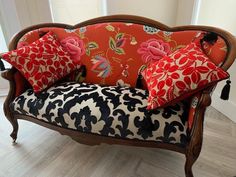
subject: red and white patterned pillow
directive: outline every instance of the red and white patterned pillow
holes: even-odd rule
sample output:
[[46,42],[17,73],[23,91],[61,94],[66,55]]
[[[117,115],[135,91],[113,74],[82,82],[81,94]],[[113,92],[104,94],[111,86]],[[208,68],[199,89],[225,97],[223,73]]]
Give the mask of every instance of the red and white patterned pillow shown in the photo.
[[18,69],[29,82],[32,85],[34,92],[39,92],[51,85],[60,79],[79,67],[79,64],[71,58],[70,54],[63,48],[57,40],[53,32],[49,32],[38,40],[31,44],[9,52],[2,54],[1,57],[8,62]]
[[229,74],[222,69],[216,66],[204,53],[198,44],[194,43],[190,43],[190,44],[183,48],[174,52],[168,56],[164,56],[163,58],[158,61],[151,63],[142,73],[148,87],[149,93],[147,109],[153,109],[171,104],[181,100],[193,94],[201,89],[205,88],[221,80],[228,78]]

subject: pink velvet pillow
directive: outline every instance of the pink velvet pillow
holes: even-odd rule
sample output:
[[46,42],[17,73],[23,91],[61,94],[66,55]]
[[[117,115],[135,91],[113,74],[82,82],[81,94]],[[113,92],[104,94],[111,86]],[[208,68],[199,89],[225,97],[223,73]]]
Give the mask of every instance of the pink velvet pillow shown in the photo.
[[163,58],[158,61],[151,63],[142,73],[147,84],[149,92],[148,102],[147,109],[154,109],[159,107],[163,107],[181,100],[193,94],[198,91],[229,77],[229,74],[220,68],[215,65],[204,53],[198,44],[192,43],[181,49],[176,51],[168,56],[164,56]]
[[39,92],[51,85],[60,79],[79,67],[79,64],[71,58],[71,56],[60,44],[57,40],[53,32],[49,32],[38,40],[31,44],[17,49],[3,54],[1,56],[2,58],[11,64],[21,72],[23,76],[27,79],[32,86],[35,92]]

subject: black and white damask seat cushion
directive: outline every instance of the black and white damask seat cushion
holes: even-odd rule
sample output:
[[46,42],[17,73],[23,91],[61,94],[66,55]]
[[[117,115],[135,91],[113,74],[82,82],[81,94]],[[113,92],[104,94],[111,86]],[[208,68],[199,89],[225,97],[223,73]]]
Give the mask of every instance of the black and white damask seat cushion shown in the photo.
[[11,110],[18,114],[28,115],[46,122],[69,129],[73,129],[78,131],[106,136],[129,139],[136,139],[148,141],[153,141],[170,143],[182,145],[186,143],[187,116],[185,104],[179,103],[168,107],[155,110],[150,112],[146,110],[147,100],[147,92],[143,90],[125,87],[109,86],[100,86],[95,84],[77,83],[68,82],[60,84],[38,94],[37,95],[30,89],[15,99],[11,104]]

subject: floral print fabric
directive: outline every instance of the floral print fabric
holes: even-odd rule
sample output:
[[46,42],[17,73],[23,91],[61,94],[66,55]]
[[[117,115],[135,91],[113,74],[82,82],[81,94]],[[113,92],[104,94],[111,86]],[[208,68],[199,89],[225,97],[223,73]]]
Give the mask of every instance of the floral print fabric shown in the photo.
[[139,50],[138,48],[138,53],[141,54],[142,54],[142,58],[144,62],[144,63],[148,63],[152,61],[158,60],[165,56],[166,56],[171,52],[169,44],[164,42],[161,40],[153,39],[149,39],[148,41],[141,43]]
[[[76,29],[66,29],[54,27],[41,28],[27,33],[19,41],[18,46],[26,45],[31,43],[38,39],[43,34],[49,31],[54,31],[62,46],[66,48],[72,55],[76,59],[86,66],[87,72],[85,82],[90,83],[95,83],[105,85],[116,85],[120,83],[134,87],[136,84],[138,72],[143,65],[148,65],[148,63],[158,60],[164,56],[169,54],[180,48],[184,47],[191,42],[197,40],[202,31],[179,31],[173,32],[160,30],[150,26],[130,23],[114,22],[102,23],[81,27]],[[224,41],[220,38],[214,46],[205,46],[205,51],[215,64],[220,64],[224,59],[226,52],[226,46]]]
[[49,32],[41,38],[33,43],[29,45],[24,46],[16,50],[11,51],[2,55],[1,57],[10,63],[20,71],[29,82],[32,86],[35,92],[39,92],[51,85],[61,78],[65,76],[74,70],[79,66],[70,56],[63,48],[57,40],[52,32]]
[[62,40],[61,39],[61,44],[65,49],[66,51],[70,53],[71,56],[74,61],[78,62],[80,61],[80,57],[85,54],[85,48],[82,40],[81,40],[77,37],[68,37],[66,38]]
[[218,81],[225,79],[229,77],[228,73],[218,67],[212,62],[209,59],[203,52],[201,48],[199,43],[192,43],[181,49],[174,52],[168,56],[164,57],[158,61],[152,63],[144,70],[143,75],[145,79],[148,86],[149,93],[148,104],[147,109],[154,109],[165,106],[171,103],[172,104],[185,98],[189,96],[197,91],[217,82]]

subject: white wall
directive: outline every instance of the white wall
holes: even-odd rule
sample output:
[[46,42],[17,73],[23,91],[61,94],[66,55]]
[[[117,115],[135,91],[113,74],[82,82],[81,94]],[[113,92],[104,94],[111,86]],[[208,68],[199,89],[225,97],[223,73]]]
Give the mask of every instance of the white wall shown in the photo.
[[191,24],[193,8],[194,8],[194,0],[179,0],[178,2],[178,6],[176,18],[176,25],[178,26],[183,25],[187,25]]
[[[2,45],[1,50],[4,50],[0,52],[4,52],[6,50],[6,46],[4,46],[4,42],[6,41],[7,45],[8,44],[13,34],[20,30],[20,26],[18,18],[16,11],[16,8],[14,0],[0,0],[0,22],[2,29],[3,33],[0,34],[2,34],[4,33],[5,41],[3,40],[3,41],[1,40]],[[7,81],[1,77],[0,78],[0,96],[5,95],[6,95],[7,91],[8,91],[9,87],[8,81]],[[3,36],[0,37],[3,38]],[[1,75],[1,71],[0,73]],[[3,28],[4,27],[6,28]]]
[[[8,89],[8,84],[6,80],[1,77],[0,78],[0,96],[5,94]],[[0,45],[0,53],[7,51],[7,47],[5,41],[1,27],[1,24],[0,26],[0,42],[1,40]],[[1,75],[1,71],[0,73]]]
[[[236,7],[236,1],[234,0],[202,0],[201,3],[199,15],[198,24],[209,25],[220,27],[228,31],[229,31],[235,35],[236,35],[236,13],[235,15]],[[223,10],[223,14],[222,12]]]
[[0,0],[0,18],[2,29],[5,35],[5,39],[7,44],[8,44],[12,36],[21,29],[20,23],[19,20],[16,9],[15,1],[13,0]]
[[[230,32],[236,36],[236,17],[235,13],[236,9],[236,1],[234,0],[202,0],[201,3],[199,15],[198,24],[203,25],[209,25],[219,27],[224,29]],[[230,68],[229,72],[231,76],[231,82],[232,80],[231,87],[230,97],[229,101],[223,101],[219,99],[219,96],[223,87],[225,83],[225,81],[220,82],[217,87],[213,95],[213,99],[212,106],[216,108],[224,114],[228,116],[228,117],[236,122],[236,68],[236,64],[235,62],[231,68]]]
[[15,0],[16,9],[20,24],[21,28],[23,28],[36,24],[48,22],[52,22],[52,20],[49,2],[48,0]]
[[3,31],[5,35],[6,43],[8,44],[13,35],[18,32],[22,29],[28,26],[35,24],[47,22],[52,22],[50,8],[48,0],[0,0],[0,21],[2,25]]
[[53,14],[53,21],[55,22],[71,24],[76,24],[92,18],[98,17],[104,15],[104,7],[103,5],[104,1],[102,0],[50,0],[52,12]]
[[[2,37],[4,36],[0,36],[1,41],[1,45],[4,45],[4,42],[6,41],[8,45],[11,38],[12,38],[14,34],[18,32],[22,29],[31,25],[46,22],[52,22],[50,8],[48,0],[0,0],[0,22],[2,29],[3,33],[0,34],[3,34],[4,32],[5,41],[3,40]],[[7,88],[9,87],[8,82],[1,77],[0,78],[0,96],[5,95],[9,89]],[[6,47],[2,46],[0,52],[3,52],[7,50]],[[7,68],[8,68],[11,66],[5,62],[4,63]]]
[[0,42],[1,40],[0,45],[0,53],[8,51],[7,50],[7,48],[4,36],[1,26],[1,23],[0,26]]
[[107,13],[108,15],[119,14],[126,14],[142,16],[150,18],[161,22],[169,26],[175,26],[176,21],[176,17],[178,4],[178,0],[107,0]]

